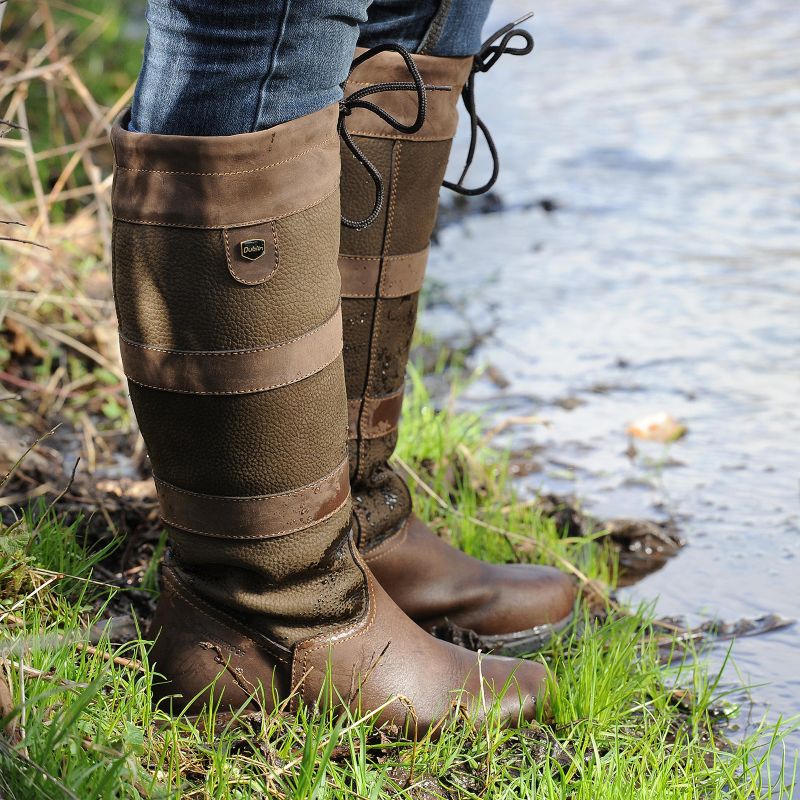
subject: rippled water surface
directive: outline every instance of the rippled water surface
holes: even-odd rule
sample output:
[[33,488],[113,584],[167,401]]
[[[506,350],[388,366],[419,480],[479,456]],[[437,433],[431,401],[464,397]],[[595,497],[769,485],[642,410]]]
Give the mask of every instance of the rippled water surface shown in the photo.
[[[688,0],[651,4],[620,0],[599,4],[582,0],[546,0],[536,6],[534,56],[504,59],[478,83],[479,107],[495,135],[504,165],[496,192],[505,204],[501,213],[472,214],[441,229],[430,269],[435,288],[423,325],[444,334],[470,330],[489,334],[477,351],[478,361],[494,365],[511,383],[505,390],[483,378],[467,393],[467,402],[507,414],[542,414],[550,425],[515,429],[514,447],[541,446],[541,470],[525,478],[527,488],[576,493],[597,516],[675,517],[689,544],[675,560],[628,591],[635,598],[659,598],[659,610],[697,620],[714,614],[729,619],[769,612],[800,618],[800,515],[798,507],[798,447],[800,440],[800,9],[796,2]],[[755,687],[753,715],[800,713],[800,626],[739,642],[734,647],[735,664]],[[640,416],[665,410],[688,424],[689,435],[665,451],[661,445],[639,444],[637,458],[629,458],[626,425]],[[519,2],[499,2],[492,15],[497,26],[529,9]],[[792,737],[790,753],[798,751],[800,736]]]

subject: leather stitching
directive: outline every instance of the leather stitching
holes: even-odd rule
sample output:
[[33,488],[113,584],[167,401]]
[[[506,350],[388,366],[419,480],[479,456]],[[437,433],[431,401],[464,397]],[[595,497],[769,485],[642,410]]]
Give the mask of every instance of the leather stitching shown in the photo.
[[364,560],[367,564],[378,561],[398,548],[407,541],[410,522],[410,515],[406,519],[398,532],[384,542],[393,546],[389,547],[383,547],[383,544],[363,555]]
[[302,340],[317,333],[335,319],[342,305],[338,305],[335,311],[327,320],[306,332],[298,336],[286,341],[261,347],[248,349],[225,351],[184,351],[147,345],[131,341],[121,334],[118,335],[129,346],[151,351],[181,356],[234,356],[245,355],[279,349]]
[[195,497],[214,499],[222,499],[235,502],[257,502],[267,499],[283,497],[289,498],[315,488],[344,469],[348,462],[345,458],[337,467],[316,481],[296,489],[278,493],[265,495],[244,497],[235,497],[211,495],[195,492],[177,487],[161,479],[154,475],[154,481],[170,488],[173,491]]
[[398,260],[420,255],[430,250],[430,246],[426,246],[426,247],[418,251],[410,253],[382,256],[369,256],[351,255],[340,253],[338,257],[353,260],[376,261],[387,261]]
[[321,366],[305,374],[298,375],[290,380],[263,387],[256,387],[240,390],[216,391],[196,391],[181,389],[166,389],[162,386],[158,386],[138,381],[128,376],[128,380],[142,387],[154,389],[162,391],[169,391],[181,394],[186,394],[202,396],[228,396],[250,394],[267,391],[286,386],[291,385],[314,375],[320,372],[331,364],[342,354],[340,350],[332,359]]
[[[326,647],[332,647],[339,643],[350,640],[367,632],[373,625],[376,615],[373,580],[369,571],[355,546],[351,535],[349,543],[350,551],[356,565],[361,570],[367,585],[368,607],[367,619],[356,622],[347,634],[335,639],[328,635],[321,635],[305,641],[298,644],[295,649],[291,678],[293,690],[299,688],[299,682],[297,676],[297,650],[303,648],[302,668],[301,673],[305,677],[309,672],[308,664],[311,653],[315,652]],[[314,646],[306,649],[306,645]]]
[[408,141],[447,141],[452,139],[454,134],[450,134],[437,136],[421,136],[414,134],[399,134],[395,132],[388,132],[384,133],[376,130],[359,130],[357,131],[350,131],[351,135],[363,136],[364,137],[388,139]]
[[314,644],[310,647],[304,647],[303,667],[304,675],[307,670],[310,655],[322,649],[335,646],[363,635],[373,626],[376,616],[376,609],[373,580],[364,563],[353,547],[351,538],[351,552],[357,565],[362,566],[367,584],[369,609],[367,620],[361,620],[353,625],[348,632],[346,628],[341,635],[333,637],[328,635],[323,635],[302,643],[304,646]]
[[117,165],[117,169],[132,172],[138,172],[155,174],[178,175],[206,176],[210,177],[221,176],[227,176],[256,173],[297,160],[310,153],[323,148],[334,140],[338,138],[338,135],[333,135],[328,137],[316,145],[283,160],[248,170],[243,170],[224,172],[198,172],[143,169],[128,167]]
[[[389,251],[392,239],[393,229],[397,200],[397,189],[399,182],[399,178],[401,161],[400,157],[402,152],[402,142],[397,142],[394,149],[393,158],[392,191],[388,210],[387,231],[382,255],[382,259]],[[387,270],[381,268],[379,280],[378,293],[382,294],[385,288],[385,282]]]
[[233,224],[211,225],[194,225],[182,223],[171,223],[149,220],[131,219],[114,215],[114,220],[126,223],[189,229],[210,230],[231,229],[250,226],[283,219],[293,215],[301,213],[323,203],[327,199],[340,191],[338,180],[335,188],[329,193],[305,206],[282,214]]
[[160,517],[165,524],[178,530],[185,532],[203,536],[209,538],[229,540],[260,541],[270,540],[282,537],[308,529],[331,519],[345,507],[350,499],[349,491],[342,503],[334,510],[327,515],[311,522],[283,530],[278,533],[265,535],[239,535],[210,533],[180,525],[171,521],[162,515]]
[[398,429],[399,425],[399,420],[391,426],[384,428],[379,431],[374,430],[365,432],[363,429],[366,425],[366,420],[367,412],[372,411],[372,407],[380,404],[382,402],[404,396],[404,386],[398,390],[390,394],[377,397],[373,397],[367,394],[361,400],[361,410],[358,425],[357,438],[370,440],[381,438]]
[[[365,398],[371,395],[374,384],[374,362],[376,345],[380,338],[381,320],[381,294],[383,286],[383,258],[389,249],[396,206],[397,184],[397,176],[399,172],[399,155],[403,145],[399,142],[395,142],[392,149],[392,160],[390,176],[389,203],[387,213],[384,236],[381,251],[381,264],[375,301],[368,366],[368,378],[364,394]],[[359,465],[366,464],[367,460],[366,448],[368,440],[362,437],[358,439]],[[357,430],[361,430],[364,407],[362,400],[362,405],[358,420]],[[365,477],[364,473],[355,477]]]
[[368,440],[380,439],[399,429],[399,422],[391,426],[381,430],[364,433],[363,431],[359,431],[357,438]]
[[[420,250],[412,253],[400,254],[382,257],[380,256],[367,256],[349,255],[340,253],[339,258],[351,261],[361,261],[376,264],[400,261],[425,255],[426,261],[429,254],[430,245]],[[380,288],[376,287],[374,291],[365,293],[349,291],[343,289],[341,293],[343,297],[351,299],[355,298],[362,299],[372,299],[376,297],[382,297]],[[390,298],[403,297],[417,293],[420,289],[415,289],[402,295],[391,294]]]

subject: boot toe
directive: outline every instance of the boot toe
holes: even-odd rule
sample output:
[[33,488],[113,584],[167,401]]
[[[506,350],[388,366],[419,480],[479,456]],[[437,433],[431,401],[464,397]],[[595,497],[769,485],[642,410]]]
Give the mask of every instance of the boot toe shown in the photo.
[[535,720],[537,708],[546,701],[547,689],[547,670],[539,663],[497,656],[483,657],[481,668],[484,680],[492,689],[495,695],[500,697],[500,713],[503,719],[512,725],[521,720],[528,722]]

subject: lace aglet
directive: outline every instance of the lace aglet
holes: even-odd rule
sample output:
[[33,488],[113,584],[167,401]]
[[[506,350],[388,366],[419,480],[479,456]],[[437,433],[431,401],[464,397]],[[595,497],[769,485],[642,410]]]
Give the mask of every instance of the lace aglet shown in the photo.
[[531,11],[524,15],[518,19],[507,24],[497,31],[488,39],[482,44],[482,50],[496,40],[514,30],[520,25],[534,16],[534,12]]
[[425,91],[448,91],[446,92],[452,91],[452,86],[446,85],[429,85],[427,83],[424,87]]
[[510,23],[510,27],[513,28],[521,24],[535,16],[535,12],[530,11],[518,19]]

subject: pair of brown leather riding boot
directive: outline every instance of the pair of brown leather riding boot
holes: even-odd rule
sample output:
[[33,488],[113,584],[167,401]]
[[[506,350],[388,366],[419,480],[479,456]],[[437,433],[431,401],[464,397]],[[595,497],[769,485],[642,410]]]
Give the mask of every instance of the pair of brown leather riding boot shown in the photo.
[[[181,137],[128,133],[125,118],[114,128],[114,286],[123,359],[134,409],[151,459],[164,523],[170,532],[170,554],[163,569],[161,598],[152,628],[155,669],[167,678],[158,691],[198,710],[212,689],[225,706],[267,705],[285,696],[315,702],[329,673],[336,700],[419,736],[460,706],[480,714],[495,694],[505,720],[531,719],[544,688],[546,672],[540,664],[478,653],[438,640],[428,632],[446,623],[471,631],[484,650],[529,652],[570,617],[576,593],[571,580],[553,568],[483,564],[450,547],[413,515],[408,487],[388,463],[395,447],[406,364],[438,197],[457,120],[456,101],[474,61],[414,55],[410,83],[405,55],[387,49],[356,60],[343,103],[257,133],[223,137]],[[382,114],[365,97],[379,95]]]

